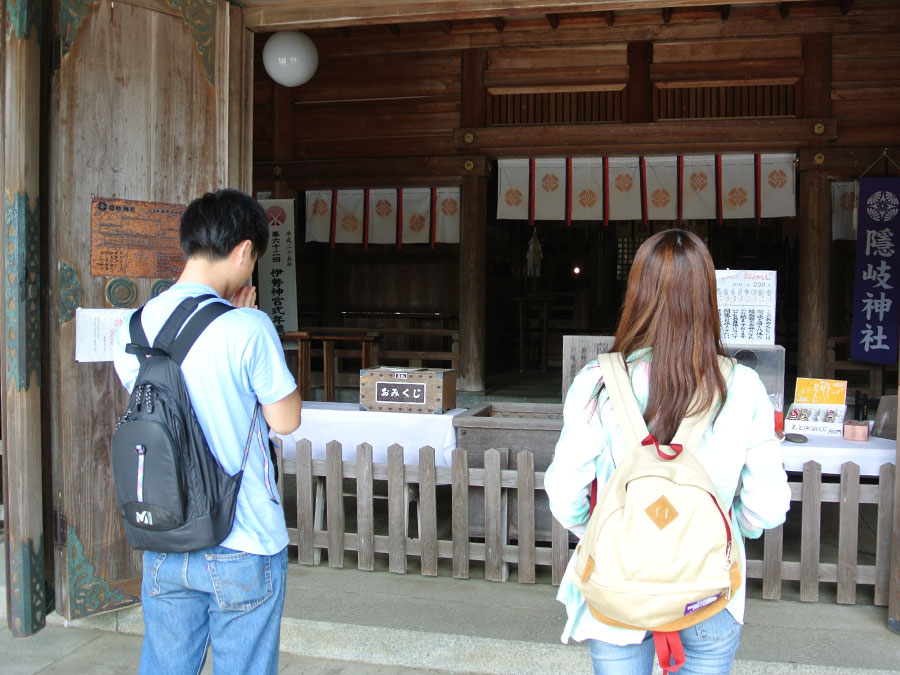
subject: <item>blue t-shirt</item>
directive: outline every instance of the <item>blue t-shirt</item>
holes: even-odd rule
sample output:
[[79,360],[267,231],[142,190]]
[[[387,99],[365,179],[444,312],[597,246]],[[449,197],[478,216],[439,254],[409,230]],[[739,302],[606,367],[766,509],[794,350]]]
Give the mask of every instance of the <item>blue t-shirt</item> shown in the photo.
[[[213,453],[227,473],[236,474],[240,468],[256,402],[266,405],[277,402],[296,389],[295,381],[285,363],[283,349],[272,322],[264,312],[250,308],[238,308],[219,317],[200,335],[183,361],[182,368],[187,389],[198,420]],[[258,433],[254,434],[238,497],[233,530],[221,545],[230,548],[255,554],[269,555],[279,552],[288,542],[283,510],[278,500],[272,464],[268,454],[268,428],[260,411]],[[146,304],[142,314],[142,326],[151,345],[168,316],[184,298],[216,293],[211,287],[195,283],[178,283]],[[139,368],[138,357],[125,353],[125,346],[130,340],[129,323],[126,319],[116,335],[114,350],[114,366],[128,392],[132,390]]]

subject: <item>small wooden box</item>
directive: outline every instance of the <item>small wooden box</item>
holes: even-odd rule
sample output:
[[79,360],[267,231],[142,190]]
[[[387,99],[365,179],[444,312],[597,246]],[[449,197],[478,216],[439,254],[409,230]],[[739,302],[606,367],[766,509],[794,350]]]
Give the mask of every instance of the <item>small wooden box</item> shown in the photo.
[[452,369],[408,368],[382,366],[360,370],[360,405],[362,409],[370,411],[441,414],[456,407],[456,372]]
[[869,429],[867,420],[848,420],[844,422],[843,431],[843,436],[844,440],[853,441],[868,441],[868,433]]

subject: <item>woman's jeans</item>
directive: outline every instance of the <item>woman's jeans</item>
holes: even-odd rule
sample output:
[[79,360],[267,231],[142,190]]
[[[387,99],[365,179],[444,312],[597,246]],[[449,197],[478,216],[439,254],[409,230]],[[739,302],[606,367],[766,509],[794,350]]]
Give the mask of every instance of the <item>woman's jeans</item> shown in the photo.
[[287,549],[270,556],[250,554],[219,546],[196,552],[169,554],[146,551],[143,557],[142,599],[145,628],[140,667],[140,674],[195,675],[204,667],[208,645],[212,643],[213,673],[244,675],[276,675],[278,668],[280,625],[284,602]]
[[[697,625],[679,631],[686,658],[683,666],[677,671],[676,675],[726,675],[730,673],[739,643],[741,626],[726,608]],[[590,639],[590,650],[594,675],[651,675],[656,656],[652,634],[648,632],[642,643],[620,646]]]

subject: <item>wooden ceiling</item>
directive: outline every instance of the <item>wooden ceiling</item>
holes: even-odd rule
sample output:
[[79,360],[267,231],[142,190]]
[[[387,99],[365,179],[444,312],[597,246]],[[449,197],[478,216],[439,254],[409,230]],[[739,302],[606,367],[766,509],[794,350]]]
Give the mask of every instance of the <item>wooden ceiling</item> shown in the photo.
[[263,31],[298,29],[302,30],[375,26],[399,36],[409,31],[420,31],[425,23],[445,34],[453,34],[492,31],[498,32],[573,27],[599,23],[612,25],[618,20],[627,20],[635,14],[652,15],[665,24],[680,12],[701,9],[716,11],[723,21],[728,19],[732,9],[775,8],[780,16],[787,17],[794,8],[802,10],[803,6],[831,6],[843,15],[850,11],[854,0],[784,0],[764,2],[757,0],[732,0],[726,4],[718,0],[574,0],[550,2],[546,0],[243,0],[245,25],[252,30]]

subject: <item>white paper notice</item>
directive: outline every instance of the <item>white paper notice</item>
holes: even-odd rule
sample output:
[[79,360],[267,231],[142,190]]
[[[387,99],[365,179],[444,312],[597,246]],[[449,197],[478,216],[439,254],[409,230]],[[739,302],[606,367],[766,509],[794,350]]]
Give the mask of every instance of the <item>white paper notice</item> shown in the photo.
[[80,362],[92,362],[113,361],[113,346],[115,333],[134,310],[130,309],[86,309],[78,307],[76,311],[76,328],[75,361]]
[[718,311],[720,318],[722,341],[726,343],[773,345],[775,338],[776,272],[763,270],[716,270]]

